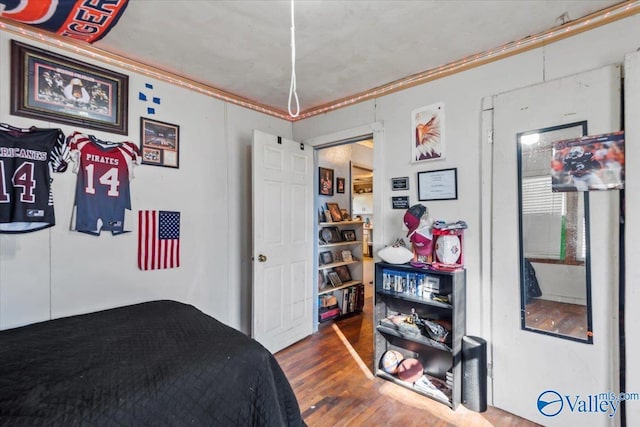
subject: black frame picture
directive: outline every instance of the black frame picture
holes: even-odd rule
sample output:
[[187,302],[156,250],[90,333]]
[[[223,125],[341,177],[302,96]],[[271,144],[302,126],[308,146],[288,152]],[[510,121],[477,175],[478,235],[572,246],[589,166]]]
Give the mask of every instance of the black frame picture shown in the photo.
[[409,200],[409,196],[392,196],[392,209],[408,209],[410,206]]
[[340,266],[335,267],[334,271],[338,274],[338,276],[342,282],[343,283],[351,281],[352,279],[348,266],[344,265]]
[[409,177],[398,177],[394,178],[391,178],[392,187],[392,191],[409,190]]
[[128,76],[12,40],[11,47],[11,114],[37,119],[62,123],[119,134],[128,134]]
[[160,166],[175,168],[179,168],[179,126],[155,120],[148,118],[140,117],[140,140],[142,159],[142,164],[146,164]]
[[321,240],[327,243],[337,243],[343,241],[340,232],[338,228],[333,226],[329,227],[323,227],[320,231],[320,236]]
[[336,180],[336,192],[339,193],[345,193],[345,178],[343,177],[337,177]]
[[334,271],[331,271],[327,273],[327,276],[331,283],[334,287],[342,285],[342,282],[338,274]]
[[356,241],[356,234],[355,230],[351,229],[344,229],[346,230],[342,230],[341,234],[344,241]]
[[319,167],[319,195],[328,196],[334,196],[334,191],[333,187],[334,183],[334,170],[329,168]]
[[323,271],[319,270],[318,273],[318,289],[322,289],[326,287],[327,285],[326,279]]
[[341,210],[338,203],[329,202],[327,203],[326,204],[328,210],[329,210],[332,222],[341,222],[343,218]]
[[438,170],[418,172],[418,201],[424,201],[451,200],[457,200],[457,168],[450,168]]
[[325,265],[330,264],[334,262],[333,257],[333,255],[331,251],[325,251],[320,253],[320,257],[321,265]]

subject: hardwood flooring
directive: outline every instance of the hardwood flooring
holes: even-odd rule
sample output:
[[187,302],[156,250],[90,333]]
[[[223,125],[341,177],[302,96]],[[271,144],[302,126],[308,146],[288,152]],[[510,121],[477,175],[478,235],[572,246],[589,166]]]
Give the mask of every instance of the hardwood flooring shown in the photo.
[[461,405],[454,411],[449,407],[373,375],[372,297],[370,288],[365,294],[366,301],[364,313],[321,325],[317,333],[277,353],[276,357],[289,380],[297,397],[303,417],[309,427],[322,426],[428,426],[432,427],[459,426],[471,427],[480,426],[522,427],[538,425],[493,407],[482,413],[472,412]]
[[586,306],[552,301],[540,299],[533,299],[526,306],[526,325],[531,328],[579,338],[586,339],[588,331]]

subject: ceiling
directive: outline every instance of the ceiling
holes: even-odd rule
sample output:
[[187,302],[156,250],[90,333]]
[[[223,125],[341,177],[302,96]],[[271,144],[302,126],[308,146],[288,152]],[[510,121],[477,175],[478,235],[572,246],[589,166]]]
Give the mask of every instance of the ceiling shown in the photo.
[[[515,0],[365,1],[295,0],[295,29],[297,92],[302,112],[313,110],[406,78],[543,32],[623,2],[607,0]],[[93,45],[99,49],[147,64],[286,115],[291,77],[291,1],[130,0],[120,20],[104,38]]]

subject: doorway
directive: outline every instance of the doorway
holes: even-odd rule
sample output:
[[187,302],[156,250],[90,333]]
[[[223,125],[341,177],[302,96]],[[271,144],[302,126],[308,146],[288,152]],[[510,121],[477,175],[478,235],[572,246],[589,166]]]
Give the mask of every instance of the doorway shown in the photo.
[[[362,285],[364,299],[361,311],[340,316],[325,322],[318,317],[318,329],[333,328],[354,357],[366,371],[373,372],[373,344],[372,340],[373,322],[373,270],[374,193],[373,138],[370,134],[357,138],[327,143],[316,148],[316,164],[319,172],[317,185],[319,194],[316,198],[316,209],[319,213],[329,203],[339,205],[346,221],[354,221],[358,242],[357,247],[353,252],[354,257],[359,258],[357,266],[349,265],[350,272]],[[335,191],[327,191],[321,184],[328,179],[319,174],[328,170],[333,175],[332,186]],[[322,298],[318,295],[318,312],[325,312],[320,306]],[[325,251],[327,245],[319,245],[319,255]],[[323,229],[328,224],[323,223]]]

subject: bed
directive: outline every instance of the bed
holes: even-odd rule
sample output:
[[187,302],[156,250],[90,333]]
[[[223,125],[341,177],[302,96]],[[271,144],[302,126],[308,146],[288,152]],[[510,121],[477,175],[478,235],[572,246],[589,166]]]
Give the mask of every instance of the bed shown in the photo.
[[129,426],[160,425],[223,426],[304,426],[297,401],[289,383],[274,357],[257,342],[189,305],[173,301],[154,301],[48,321],[0,332],[0,425]]

